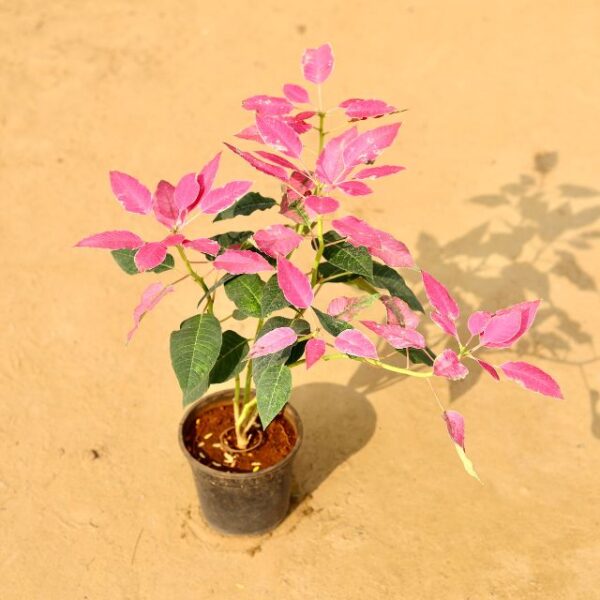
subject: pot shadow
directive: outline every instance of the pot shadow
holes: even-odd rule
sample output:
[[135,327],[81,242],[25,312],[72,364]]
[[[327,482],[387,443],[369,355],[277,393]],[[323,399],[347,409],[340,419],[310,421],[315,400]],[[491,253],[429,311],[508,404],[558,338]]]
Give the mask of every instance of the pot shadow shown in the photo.
[[313,383],[299,386],[293,390],[292,403],[301,416],[304,428],[304,441],[294,466],[294,486],[289,514],[293,513],[306,498],[310,498],[312,494],[331,473],[351,456],[365,446],[375,432],[377,417],[373,407],[365,395],[348,386],[329,383]]
[[[589,252],[597,250],[600,239],[600,191],[590,187],[557,180],[558,156],[556,151],[534,154],[531,169],[489,193],[469,198],[465,210],[484,210],[487,217],[476,227],[444,243],[428,232],[420,232],[415,249],[415,261],[447,284],[459,303],[463,316],[477,310],[493,310],[534,298],[542,299],[534,328],[513,348],[519,356],[574,366],[586,387],[591,407],[591,433],[600,440],[600,392],[588,383],[585,367],[600,364],[600,358],[594,347],[594,339],[584,327],[575,308],[556,293],[567,285],[576,293],[599,296],[598,284],[590,272],[594,272],[594,258]],[[388,372],[379,372],[361,365],[349,384],[378,389],[396,383],[400,378]],[[459,382],[447,382],[450,401],[455,401],[473,388],[482,375],[483,370],[470,367],[470,376]],[[445,335],[430,322],[422,328],[437,349],[447,341]]]

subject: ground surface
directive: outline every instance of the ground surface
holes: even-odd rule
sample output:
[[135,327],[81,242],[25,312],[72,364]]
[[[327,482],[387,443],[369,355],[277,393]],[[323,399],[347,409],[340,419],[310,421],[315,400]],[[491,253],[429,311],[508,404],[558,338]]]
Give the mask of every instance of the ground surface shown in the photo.
[[[600,173],[598,169],[600,70],[600,6],[594,0],[481,2],[167,2],[37,2],[0,1],[2,241],[2,340],[0,424],[0,596],[3,600],[276,598],[299,599],[432,598],[463,599],[600,599],[600,374],[592,345],[599,342],[598,249]],[[104,253],[71,249],[82,236],[102,229],[131,227],[150,237],[159,231],[153,224],[124,214],[109,193],[106,171],[118,167],[149,182],[197,169],[216,151],[223,137],[247,124],[239,100],[254,93],[277,93],[280,83],[297,80],[301,50],[331,40],[339,61],[325,100],[368,95],[408,108],[398,144],[385,162],[406,164],[407,172],[377,184],[376,197],[347,201],[347,209],[395,233],[409,244],[420,263],[452,285],[465,307],[494,308],[524,298],[547,299],[534,341],[520,350],[559,378],[567,399],[558,403],[482,378],[467,392],[434,382],[444,402],[452,402],[467,417],[467,448],[485,484],[481,486],[462,472],[426,384],[398,380],[345,363],[297,373],[294,402],[305,419],[306,442],[297,466],[297,508],[274,534],[257,539],[225,539],[208,530],[199,516],[191,476],[175,440],[180,410],[178,386],[168,364],[167,334],[194,309],[196,293],[191,286],[170,296],[144,323],[130,348],[123,344],[134,304],[148,279],[125,277]],[[226,156],[222,176],[255,176],[231,156]],[[256,176],[264,194],[276,193],[272,183]],[[556,152],[540,160],[534,170],[535,153]],[[540,182],[539,169],[551,172]]]

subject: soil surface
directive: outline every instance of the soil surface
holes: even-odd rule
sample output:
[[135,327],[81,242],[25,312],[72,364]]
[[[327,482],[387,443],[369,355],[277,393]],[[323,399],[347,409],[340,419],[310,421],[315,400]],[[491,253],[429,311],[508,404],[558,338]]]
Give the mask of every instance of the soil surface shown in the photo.
[[265,431],[260,428],[251,429],[249,433],[249,450],[242,452],[236,450],[235,437],[233,430],[234,422],[232,405],[221,405],[205,408],[196,419],[194,433],[184,436],[184,442],[189,452],[200,462],[216,470],[241,473],[263,470],[278,463],[290,453],[296,443],[296,431],[282,415],[276,417]]
[[[0,599],[5,600],[307,600],[597,600],[600,596],[600,307],[599,303],[600,157],[600,3],[596,0],[435,0],[210,2],[206,0],[0,0],[0,179],[2,183],[0,316]],[[479,372],[476,363],[464,383],[431,380],[442,402],[465,415],[467,451],[484,485],[464,474],[428,384],[343,360],[293,369],[293,402],[304,423],[304,440],[294,464],[294,509],[273,534],[251,539],[224,538],[209,529],[202,517],[190,468],[177,442],[182,397],[169,360],[169,334],[196,311],[200,288],[185,280],[145,317],[130,344],[124,344],[143,290],[153,282],[173,283],[184,271],[129,276],[119,270],[108,252],[73,248],[76,241],[96,232],[126,228],[148,241],[162,240],[167,231],[151,218],[125,212],[110,192],[108,173],[112,168],[132,174],[150,187],[198,170],[223,147],[217,186],[232,180],[253,180],[261,195],[278,198],[279,184],[224,149],[222,139],[254,149],[230,136],[253,122],[240,100],[256,94],[280,95],[283,83],[303,84],[298,60],[303,49],[331,41],[337,61],[322,97],[329,107],[347,98],[378,98],[406,111],[391,118],[357,124],[361,129],[401,119],[398,141],[377,163],[406,166],[401,174],[367,182],[375,194],[354,198],[335,193],[343,210],[393,234],[408,245],[417,263],[449,286],[460,302],[462,328],[471,310],[492,310],[524,300],[543,299],[532,335],[514,351],[485,352],[487,361],[524,360],[552,373],[563,387],[565,401],[547,399]],[[216,223],[202,215],[188,229],[190,238],[268,226],[276,220],[269,211]],[[317,308],[354,291],[335,285],[317,295]],[[451,343],[434,325],[425,331],[436,352]],[[225,325],[251,336],[257,324],[249,319]],[[298,266],[309,257],[297,252]]]

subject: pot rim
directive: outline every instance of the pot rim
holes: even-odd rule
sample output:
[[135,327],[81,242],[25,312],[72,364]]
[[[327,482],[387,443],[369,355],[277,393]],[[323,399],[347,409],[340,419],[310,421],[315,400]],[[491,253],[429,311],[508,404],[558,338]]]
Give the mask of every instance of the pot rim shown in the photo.
[[296,443],[289,453],[279,462],[271,466],[256,472],[234,473],[216,470],[198,461],[188,450],[183,439],[184,427],[190,416],[199,405],[224,404],[230,402],[234,392],[234,389],[226,389],[202,396],[186,407],[178,426],[178,439],[180,448],[193,467],[211,476],[229,480],[249,480],[256,479],[283,469],[291,462],[297,453],[303,440],[303,424],[297,411],[288,401],[283,410],[283,415],[292,425],[296,431]]

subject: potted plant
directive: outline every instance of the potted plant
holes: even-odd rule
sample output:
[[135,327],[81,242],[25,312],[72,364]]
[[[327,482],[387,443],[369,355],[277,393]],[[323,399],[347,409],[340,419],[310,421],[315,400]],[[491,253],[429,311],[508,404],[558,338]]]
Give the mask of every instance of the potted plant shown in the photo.
[[[199,171],[184,175],[176,185],[161,180],[153,192],[131,176],[116,171],[109,174],[113,193],[127,211],[152,216],[168,231],[157,241],[145,241],[131,231],[106,231],[81,240],[77,246],[109,249],[120,268],[131,275],[143,272],[163,274],[174,268],[176,254],[186,273],[168,284],[150,283],[134,311],[133,336],[144,316],[179,285],[188,280],[199,287],[198,310],[171,334],[170,349],[173,367],[183,394],[185,410],[179,433],[180,443],[192,467],[205,515],[212,526],[227,533],[252,534],[269,530],[285,517],[288,506],[292,462],[302,440],[302,424],[289,402],[293,370],[338,360],[352,360],[430,382],[434,376],[455,380],[466,377],[471,369],[482,369],[495,379],[509,378],[534,391],[560,399],[559,385],[546,373],[529,363],[511,361],[495,366],[480,355],[486,349],[509,348],[531,327],[540,301],[527,301],[501,310],[473,312],[467,319],[468,340],[459,328],[460,308],[444,285],[416,264],[405,244],[391,235],[344,211],[339,200],[345,195],[362,196],[372,193],[369,181],[402,172],[403,166],[379,165],[379,155],[394,142],[401,123],[392,121],[399,110],[383,101],[351,98],[329,109],[323,104],[322,85],[332,72],[334,61],[330,45],[305,51],[302,60],[303,77],[313,86],[310,92],[298,84],[284,84],[282,96],[257,95],[242,101],[255,120],[236,136],[257,146],[251,152],[226,143],[227,148],[257,170],[280,181],[282,198],[272,199],[250,190],[253,182],[242,179],[215,186],[220,152]],[[274,211],[276,223],[260,230],[227,230],[211,237],[197,237],[198,216],[226,226],[229,220],[268,210]],[[447,346],[435,354],[419,329],[425,309],[400,272],[417,272],[430,306],[430,318],[447,336]],[[478,477],[465,453],[463,417],[456,411],[446,410],[436,396],[446,427],[467,473]],[[344,283],[352,293],[334,298],[326,307],[316,300],[324,285]],[[248,337],[236,332],[236,321],[254,320],[254,336]],[[379,356],[373,337],[387,342],[392,358]],[[365,320],[363,310],[380,306],[382,320]],[[206,396],[211,385],[232,382],[230,390]],[[382,117],[391,117],[391,124],[371,124]]]

